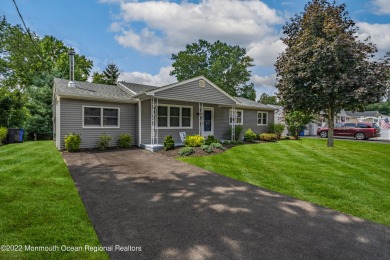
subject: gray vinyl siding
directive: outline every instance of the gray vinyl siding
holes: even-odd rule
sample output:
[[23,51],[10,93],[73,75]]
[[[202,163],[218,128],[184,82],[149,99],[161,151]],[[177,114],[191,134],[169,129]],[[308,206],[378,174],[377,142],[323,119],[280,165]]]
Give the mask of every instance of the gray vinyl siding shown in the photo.
[[227,105],[234,104],[236,103],[229,97],[211,85],[207,81],[204,88],[199,87],[199,81],[192,81],[194,82],[189,82],[185,84],[166,89],[155,93],[155,97],[181,101],[201,102],[205,103],[216,104],[223,104]]
[[[130,134],[133,138],[133,143],[137,144],[137,125],[138,121],[137,116],[137,105],[134,104],[117,103],[67,99],[61,99],[60,104],[60,112],[61,116],[60,118],[61,122],[60,131],[61,136],[60,149],[64,149],[64,136],[71,132],[81,134],[82,141],[80,147],[81,148],[95,148],[99,139],[99,136],[104,133],[111,135],[113,139],[110,143],[110,146],[116,146],[117,142],[117,135],[124,133]],[[82,115],[82,106],[96,106],[120,108],[120,128],[83,128]]]
[[[268,131],[268,126],[270,123],[274,123],[274,111],[270,111],[254,110],[244,109],[243,122],[243,133],[250,128],[253,129],[251,130],[257,134],[259,134],[264,133]],[[266,125],[257,126],[257,112],[267,112],[268,120]]]

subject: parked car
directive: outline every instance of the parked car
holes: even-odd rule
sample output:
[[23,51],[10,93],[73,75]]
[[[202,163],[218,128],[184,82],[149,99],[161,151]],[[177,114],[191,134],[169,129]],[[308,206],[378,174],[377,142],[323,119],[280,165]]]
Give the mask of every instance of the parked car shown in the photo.
[[[366,140],[370,138],[376,137],[380,137],[380,129],[378,125],[374,123],[373,124],[369,123],[364,123],[360,122],[358,123],[341,123],[335,124],[334,131],[334,136],[354,137],[358,140]],[[328,128],[320,128],[317,130],[317,134],[321,137],[326,138],[328,137]]]

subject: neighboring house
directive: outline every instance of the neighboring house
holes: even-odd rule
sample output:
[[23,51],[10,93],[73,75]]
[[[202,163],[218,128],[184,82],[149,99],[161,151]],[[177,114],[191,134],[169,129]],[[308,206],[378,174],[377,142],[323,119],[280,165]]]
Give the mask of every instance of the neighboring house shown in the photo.
[[250,128],[257,134],[268,131],[268,124],[274,122],[274,108],[244,98],[232,97],[203,76],[187,80],[161,87],[157,87],[124,82],[120,82],[116,85],[106,85],[83,82],[76,82],[69,84],[69,80],[55,78],[53,86],[53,110],[54,138],[58,149],[64,149],[64,136],[72,132],[80,134],[82,139],[81,148],[95,148],[100,135],[104,133],[113,136],[113,144],[116,143],[118,134],[127,133],[133,136],[134,144],[152,150],[162,147],[164,136],[172,135],[177,144],[183,143],[179,133],[184,132],[188,135],[200,134],[204,136],[213,135],[218,139],[227,140],[234,139],[234,125],[243,125],[244,131]]
[[378,112],[380,111],[367,111],[359,112],[345,111],[346,115],[346,122],[359,122],[376,123],[378,122],[378,118],[381,118],[382,115]]

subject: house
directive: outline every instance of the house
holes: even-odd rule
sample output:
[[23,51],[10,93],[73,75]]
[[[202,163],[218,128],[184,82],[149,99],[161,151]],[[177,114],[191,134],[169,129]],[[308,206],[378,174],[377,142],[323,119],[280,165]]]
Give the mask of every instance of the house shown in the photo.
[[268,131],[268,124],[274,122],[274,112],[275,108],[243,98],[232,97],[210,81],[204,77],[198,77],[161,87],[150,86],[119,81],[117,85],[106,85],[83,82],[75,82],[63,79],[55,78],[53,85],[53,120],[54,138],[58,149],[64,149],[64,136],[72,132],[80,134],[82,139],[81,148],[95,148],[100,135],[104,133],[113,136],[112,146],[116,143],[118,134],[127,133],[133,136],[135,145],[152,150],[162,147],[164,136],[172,135],[176,144],[181,143],[180,133],[184,132],[188,135],[200,134],[204,136],[213,135],[219,139],[227,140],[234,139],[235,125],[241,125],[244,130],[250,128],[257,134]]

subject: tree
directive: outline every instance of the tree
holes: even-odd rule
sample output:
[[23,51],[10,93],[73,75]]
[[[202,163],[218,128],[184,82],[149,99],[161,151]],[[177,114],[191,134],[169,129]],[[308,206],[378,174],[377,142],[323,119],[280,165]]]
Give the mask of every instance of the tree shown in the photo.
[[118,68],[115,64],[111,63],[109,64],[108,64],[106,68],[103,72],[106,82],[106,84],[113,85],[115,85],[116,84],[120,73]]
[[260,97],[258,101],[256,101],[262,104],[281,105],[279,101],[278,103],[277,96],[267,95],[269,94],[263,93]]
[[[25,32],[20,25],[12,25],[8,23],[4,15],[0,21],[0,74],[1,92],[0,103],[7,105],[8,112],[4,113],[5,117],[2,112],[0,120],[10,126],[25,127],[30,134],[36,133],[39,136],[47,136],[52,134],[52,112],[51,105],[53,77],[69,78],[69,63],[68,52],[70,48],[64,45],[64,43],[52,36],[45,36],[41,38],[33,32]],[[75,54],[75,80],[86,81],[93,65],[92,61],[81,55]]]
[[176,77],[178,81],[182,81],[199,76],[204,76],[213,82],[229,94],[233,96],[239,96],[248,98],[255,100],[256,96],[253,84],[248,84],[251,74],[250,67],[254,66],[252,57],[246,55],[246,49],[235,46],[228,45],[219,41],[212,43],[200,39],[198,43],[188,44],[185,51],[181,51],[177,54],[172,54],[171,59],[174,61],[172,65],[174,69],[169,74]]
[[337,5],[335,2],[331,3],[325,0],[313,0],[306,5],[303,13],[296,15],[283,27],[286,37],[282,39],[288,48],[278,57],[276,64],[278,96],[287,110],[299,110],[307,114],[325,112],[329,125],[328,146],[333,147],[334,115],[342,109],[356,110],[363,109],[364,105],[377,102],[385,95],[388,78],[388,58],[378,61],[372,59],[377,51],[376,46],[366,41],[359,41],[356,36],[356,25],[349,17],[344,4]]
[[101,84],[106,84],[106,80],[104,74],[102,73],[100,73],[96,71],[96,72],[93,73],[92,78],[92,83]]
[[286,121],[288,132],[289,130],[290,135],[294,136],[295,140],[299,138],[299,134],[306,129],[306,125],[310,123],[314,118],[313,115],[300,111],[287,111],[285,115],[285,123]]
[[380,113],[384,115],[390,115],[390,101],[388,101],[386,102],[376,103],[367,105],[365,108],[366,111],[376,111],[376,109]]

